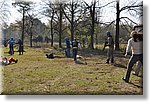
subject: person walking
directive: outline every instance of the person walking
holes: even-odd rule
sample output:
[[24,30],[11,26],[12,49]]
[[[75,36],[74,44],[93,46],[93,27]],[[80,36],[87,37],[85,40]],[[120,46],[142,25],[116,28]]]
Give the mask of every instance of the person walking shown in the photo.
[[140,61],[143,66],[143,38],[139,37],[136,31],[132,31],[130,35],[131,37],[128,41],[127,48],[126,49],[125,58],[127,56],[131,49],[132,51],[132,55],[129,60],[127,67],[127,69],[125,75],[122,79],[126,82],[129,82],[130,76],[131,71],[134,64],[138,61]]

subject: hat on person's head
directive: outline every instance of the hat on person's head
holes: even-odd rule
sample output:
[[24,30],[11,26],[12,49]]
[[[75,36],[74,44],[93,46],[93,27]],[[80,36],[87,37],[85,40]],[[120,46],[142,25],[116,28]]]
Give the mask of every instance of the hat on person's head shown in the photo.
[[130,35],[132,38],[134,34],[137,34],[137,31],[132,31],[130,34]]
[[108,31],[105,33],[108,35],[112,34]]
[[68,40],[70,38],[66,37],[65,36],[65,40]]

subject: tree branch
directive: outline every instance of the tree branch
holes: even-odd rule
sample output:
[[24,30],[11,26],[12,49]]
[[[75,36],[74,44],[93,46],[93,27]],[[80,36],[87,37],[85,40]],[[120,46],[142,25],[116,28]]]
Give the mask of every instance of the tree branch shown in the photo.
[[134,21],[127,17],[122,17],[119,19],[127,19],[133,23],[137,25],[139,23],[134,22]]

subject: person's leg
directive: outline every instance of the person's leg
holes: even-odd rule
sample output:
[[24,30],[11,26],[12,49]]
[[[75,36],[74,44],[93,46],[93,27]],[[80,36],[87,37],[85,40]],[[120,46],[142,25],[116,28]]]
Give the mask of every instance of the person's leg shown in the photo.
[[141,54],[139,60],[143,66],[143,54]]
[[18,60],[13,58],[9,58],[9,63],[15,62],[16,64]]
[[114,63],[114,59],[113,52],[113,48],[111,48],[111,63]]
[[107,59],[106,63],[109,63],[110,57],[110,48],[108,48],[107,55]]
[[75,49],[75,52],[74,61],[78,60],[77,59],[77,49]]
[[11,45],[10,52],[11,56],[13,54],[13,50]]
[[9,45],[9,53],[11,56],[11,45]]
[[67,53],[67,49],[65,49],[65,56],[68,57]]
[[70,48],[68,48],[68,57],[70,57]]
[[21,52],[23,53],[21,53],[23,56],[24,49],[22,44],[21,47]]
[[73,54],[74,62],[75,60],[75,49],[72,50]]
[[19,49],[18,52],[19,50],[19,55],[21,55],[21,46],[19,44]]
[[67,47],[66,52],[67,57],[70,57],[70,48],[68,48]]
[[12,44],[12,54],[14,54],[14,46]]
[[141,67],[142,65],[142,64],[139,60],[136,64],[135,73],[134,71],[133,75],[138,75]]
[[128,63],[126,73],[124,79],[126,82],[129,82],[130,76],[131,71],[133,66],[138,60],[137,56],[132,55]]

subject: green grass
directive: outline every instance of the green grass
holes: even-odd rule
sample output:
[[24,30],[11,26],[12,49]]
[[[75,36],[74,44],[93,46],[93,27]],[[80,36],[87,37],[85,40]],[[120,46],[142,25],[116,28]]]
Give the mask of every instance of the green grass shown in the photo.
[[[75,64],[72,58],[65,58],[62,52],[61,53],[61,49],[57,50],[53,50],[46,48],[30,48],[26,47],[24,55],[20,55],[16,52],[15,51],[15,55],[11,56],[7,53],[3,53],[3,55],[7,57],[11,57],[15,58],[19,60],[18,63],[5,66],[4,65],[3,72],[4,77],[3,84],[3,94],[64,94],[70,94],[68,95],[77,94],[81,95],[84,94],[97,94],[104,95],[106,94],[117,95],[132,94],[141,95],[143,94],[142,77],[139,77],[131,75],[130,82],[131,83],[125,83],[125,82],[121,80],[125,73],[126,69],[126,65],[128,61],[128,58],[123,58],[121,54],[119,57],[116,53],[115,61],[116,65],[109,64],[105,64],[106,58],[106,53],[105,53],[100,50],[93,50],[83,49],[83,50],[79,52],[87,60],[79,60],[82,62],[87,62],[87,66],[86,64]],[[49,52],[53,52],[59,56],[63,58],[47,59],[44,55]],[[4,47],[3,52],[7,52],[9,48],[5,48]]]

